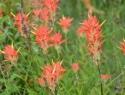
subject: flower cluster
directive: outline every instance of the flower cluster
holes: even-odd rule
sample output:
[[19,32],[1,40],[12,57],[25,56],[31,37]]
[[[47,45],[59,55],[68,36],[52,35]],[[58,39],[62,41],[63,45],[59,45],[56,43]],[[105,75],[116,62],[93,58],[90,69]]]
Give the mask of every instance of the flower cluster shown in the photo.
[[[53,62],[51,66],[45,65],[47,66],[41,67],[41,69],[43,72],[41,76],[42,76],[42,78],[38,78],[38,84],[42,86],[44,84],[46,84],[47,87],[53,92],[54,92],[56,85],[56,84],[60,78],[61,78],[63,73],[64,73],[65,69],[64,70],[61,66],[61,62]],[[44,82],[45,80],[45,83]]]
[[72,20],[73,19],[67,18],[63,16],[58,23],[65,33],[66,32],[67,32],[69,27],[70,27],[71,24],[70,24]]
[[4,50],[2,52],[5,56],[5,58],[7,61],[15,64],[18,59],[18,52],[15,50],[13,46],[7,45],[9,46],[5,46]]
[[124,57],[125,55],[125,39],[121,44],[122,45],[118,48],[123,52]]
[[[43,51],[46,55],[47,52],[47,50],[49,47],[56,46],[54,47],[59,48],[59,45],[66,41],[67,40],[60,40],[62,39],[62,35],[58,32],[56,32],[52,35],[49,33],[52,31],[55,20],[56,11],[58,7],[57,6],[58,0],[39,0],[38,2],[34,2],[34,4],[36,8],[37,9],[32,10],[32,11],[37,17],[43,21],[42,26],[39,28],[34,29],[37,31],[35,32],[34,33],[36,37],[36,41],[39,46]],[[69,28],[69,25],[68,26]]]
[[35,34],[36,38],[36,42],[39,46],[39,48],[40,48],[44,51],[42,52],[46,54],[47,53],[47,49],[50,47],[55,46],[56,47],[60,47],[58,46],[67,40],[60,40],[62,39],[62,35],[58,32],[59,33],[55,33],[51,36],[50,37],[50,32],[51,32],[47,26],[44,25],[39,28],[36,28],[36,32],[32,32]]
[[51,40],[52,40],[54,46],[58,46],[67,40],[60,40],[62,39],[62,35],[58,32],[59,33],[56,33],[51,36]]
[[77,30],[76,32],[78,37],[79,38],[84,36],[85,34],[85,32],[82,26],[80,26]]
[[[18,28],[22,27],[21,22],[21,14],[19,13],[17,14],[16,14],[14,18],[15,22],[15,24]],[[25,24],[28,24],[27,17],[26,13],[25,15],[24,13],[24,20]]]
[[108,80],[110,78],[108,74],[101,74],[101,78],[105,80]]
[[41,19],[46,22],[49,20],[49,12],[45,7],[44,9],[40,8],[41,9],[33,10],[32,11],[35,15],[36,16],[40,19]]
[[3,16],[2,9],[0,6],[0,18]]
[[49,32],[49,28],[46,26],[41,26],[40,28],[36,28],[36,34],[35,32],[36,40],[37,44],[39,44],[39,46],[42,50],[43,48],[43,53],[44,51],[45,53],[50,46],[49,42],[50,42]]
[[76,72],[79,70],[79,66],[78,63],[73,63],[71,66],[73,71]]
[[23,17],[24,15],[23,19],[24,18],[23,20],[20,13],[18,13],[15,15],[13,14],[15,22],[15,24],[18,28],[18,32],[22,35],[23,35],[23,31],[22,28],[23,30],[22,21],[22,19],[27,26],[29,22],[27,19],[28,15],[24,14]]
[[58,0],[44,0],[43,2],[45,6],[50,12],[55,13],[56,12]]
[[[42,20],[46,23],[50,20],[52,20],[53,21],[56,14],[56,11],[58,7],[57,6],[58,0],[43,0],[39,2],[39,3],[38,5],[38,3],[34,5],[36,5],[36,9],[32,10],[32,11],[35,15],[36,16]],[[42,6],[38,7],[39,4],[40,4],[42,4]]]
[[88,42],[88,46],[87,47],[90,53],[90,54],[92,57],[94,61],[100,60],[100,55],[102,51],[101,46],[105,40],[101,41],[100,42],[101,35],[101,31],[102,33],[101,28],[100,30],[102,23],[100,26],[99,23],[95,16],[89,15],[88,20],[84,20],[83,23],[83,28],[86,34],[86,38]]

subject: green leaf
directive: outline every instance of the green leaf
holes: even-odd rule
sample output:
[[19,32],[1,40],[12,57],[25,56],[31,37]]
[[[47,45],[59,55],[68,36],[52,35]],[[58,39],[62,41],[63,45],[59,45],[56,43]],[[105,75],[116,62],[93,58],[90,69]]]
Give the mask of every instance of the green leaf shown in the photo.
[[8,19],[8,16],[3,16],[5,17],[0,18],[0,23],[2,23]]

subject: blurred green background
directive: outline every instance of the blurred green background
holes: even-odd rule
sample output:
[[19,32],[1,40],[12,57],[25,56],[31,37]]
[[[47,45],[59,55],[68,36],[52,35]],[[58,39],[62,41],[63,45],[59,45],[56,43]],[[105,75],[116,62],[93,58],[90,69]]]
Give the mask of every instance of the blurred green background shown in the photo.
[[[53,50],[49,52],[49,58],[53,59],[54,61],[58,61],[63,60],[63,66],[67,69],[69,69],[71,64],[74,62],[78,62],[80,65],[80,70],[78,75],[80,79],[79,85],[75,87],[72,87],[74,79],[70,77],[75,76],[71,70],[67,71],[62,80],[61,79],[62,84],[59,86],[63,86],[61,87],[56,87],[62,91],[60,95],[98,95],[99,91],[98,80],[99,76],[95,65],[92,61],[90,56],[88,56],[88,52],[85,45],[87,45],[85,39],[78,40],[78,38],[76,34],[76,30],[80,25],[84,19],[87,19],[88,14],[88,10],[85,6],[87,5],[81,0],[59,0],[58,6],[59,6],[57,13],[57,19],[61,18],[63,15],[67,17],[73,18],[73,19],[68,36],[67,47],[64,46],[66,45],[62,45],[62,50],[60,56],[62,57],[58,58],[58,55],[51,52],[57,52],[53,49],[50,50]],[[103,51],[101,55],[101,72],[105,74],[109,74],[110,78],[107,83],[107,86],[104,87],[104,91],[108,94],[105,95],[125,95],[125,93],[124,89],[120,90],[115,90],[116,87],[124,87],[125,85],[125,74],[121,75],[122,71],[124,74],[125,68],[124,69],[125,63],[125,59],[122,53],[118,48],[120,46],[120,42],[122,42],[124,37],[125,37],[125,0],[91,0],[91,4],[93,8],[102,12],[102,11],[105,13],[99,13],[95,11],[93,11],[93,15],[96,16],[100,23],[101,24],[105,19],[106,21],[102,27],[102,40],[104,39],[106,40],[104,44],[102,46]],[[11,14],[11,12],[15,14],[18,12],[18,7],[21,6],[20,1],[21,0],[0,0],[0,6],[2,7],[3,11],[3,16],[7,16],[7,21],[3,22],[3,26],[0,29],[5,33],[2,35],[0,35],[0,43],[1,43],[0,47],[1,51],[5,45],[8,44],[14,43],[15,47],[22,46],[23,48],[19,34],[17,33],[17,29],[14,24],[13,21],[13,17]],[[25,11],[25,13],[28,13],[34,7],[30,4],[30,0],[27,0],[23,2],[23,7]],[[42,55],[41,55],[43,59],[42,60],[38,60],[40,57],[36,55],[35,54],[34,61],[37,60],[36,62],[41,62],[43,66],[44,60],[46,57]],[[2,55],[0,55],[0,62],[4,59]],[[57,24],[56,30],[60,29]],[[39,63],[38,67],[42,65],[40,64]],[[39,90],[35,92],[39,93]],[[16,94],[11,94],[14,95],[18,95]],[[34,54],[37,52],[33,52]],[[28,95],[32,95],[34,94],[30,94]],[[42,94],[40,95],[44,95],[46,94]],[[33,38],[32,41],[34,41]],[[35,86],[34,89],[36,89]]]

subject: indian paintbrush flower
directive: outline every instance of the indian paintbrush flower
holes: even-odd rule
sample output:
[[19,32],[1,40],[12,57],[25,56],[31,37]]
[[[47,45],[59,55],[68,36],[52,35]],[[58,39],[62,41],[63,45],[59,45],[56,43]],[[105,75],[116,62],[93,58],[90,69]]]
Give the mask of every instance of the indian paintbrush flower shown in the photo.
[[94,61],[100,60],[100,55],[102,51],[101,46],[104,42],[106,40],[100,41],[101,35],[102,30],[101,32],[101,26],[104,22],[101,24],[99,24],[99,22],[96,18],[95,16],[89,15],[88,20],[84,20],[83,23],[83,28],[86,34],[86,38],[88,42],[87,50],[88,49],[90,53],[90,54],[92,57]]
[[[93,17],[92,15],[92,11],[90,8],[88,15],[88,20],[84,20],[83,23],[83,29],[84,29],[86,34],[86,38],[88,42],[88,44],[87,49],[88,49],[90,54],[92,57],[92,58],[96,65],[98,69],[98,73],[99,73],[101,79],[101,77],[102,73],[101,75],[100,64],[100,55],[102,51],[101,46],[104,42],[106,40],[101,41],[100,38],[101,40],[101,31],[102,33],[101,27],[102,25],[105,21],[101,24],[99,24],[99,22],[94,15]],[[100,84],[101,95],[103,95],[103,90],[102,81]]]
[[69,27],[70,27],[72,19],[68,18],[63,16],[58,23],[65,33],[66,32],[67,32]]
[[49,36],[50,32],[50,31],[48,27],[46,26],[41,26],[40,28],[36,28],[35,37],[36,35],[36,41],[39,46],[39,48],[41,48],[42,49],[44,53],[46,53],[48,48],[51,46],[50,43],[50,34]]
[[[29,13],[27,15],[26,14],[23,14],[23,17],[22,16],[20,12],[15,15],[13,13],[11,13],[14,16],[15,24],[18,27],[18,31],[21,34],[21,36],[24,36],[25,35],[25,32],[24,32],[24,26],[23,26],[23,23],[25,23],[26,26],[28,25],[29,22],[27,19],[28,18]],[[22,22],[24,22],[22,23]],[[23,19],[22,19],[23,18]]]
[[35,28],[36,32],[32,32],[34,35],[35,33],[36,39],[36,43],[40,46],[38,47],[42,49],[44,53],[46,53],[48,48],[54,46],[58,48],[60,44],[61,44],[67,40],[61,40],[62,38],[62,36],[59,32],[54,34],[51,36],[50,37],[50,32],[51,32],[47,26],[44,25],[39,28]]
[[58,0],[40,0],[42,1],[37,1],[39,2],[35,3],[34,4],[36,8],[33,10],[32,11],[38,18],[42,19],[43,23],[48,26],[49,26],[51,30],[53,29],[55,20],[56,18],[56,11],[58,7],[57,6]]
[[5,46],[3,51],[0,51],[5,55],[5,59],[9,62],[10,62],[15,65],[16,61],[17,63],[18,57],[18,51],[15,50],[13,46],[8,45],[6,46]]
[[67,40],[61,40],[62,38],[62,36],[59,32],[54,34],[51,36],[52,43],[54,46],[58,46]]
[[45,85],[44,80],[43,78],[38,78],[38,83],[40,86],[44,86]]
[[73,63],[71,66],[73,71],[76,72],[79,70],[79,66],[78,63]]
[[101,78],[105,80],[108,80],[110,78],[108,74],[101,74]]
[[0,6],[0,18],[3,16],[2,9]]
[[82,26],[80,26],[77,30],[76,32],[78,37],[79,38],[84,36],[85,34],[85,32]]
[[50,10],[50,12],[55,13],[57,8],[59,8],[57,6],[58,0],[44,0],[43,2],[46,8]]
[[41,9],[32,10],[32,11],[35,15],[36,16],[46,22],[49,20],[49,13],[48,9],[44,8],[45,9],[39,8]]
[[120,47],[119,48],[123,53],[124,57],[125,55],[125,40],[123,38],[123,42],[122,42]]
[[[39,85],[43,84],[43,80],[42,80],[43,78],[45,82],[45,84],[53,93],[55,90],[56,84],[60,78],[61,78],[63,73],[64,73],[65,69],[64,70],[61,66],[62,62],[53,62],[51,66],[45,65],[47,66],[41,67],[41,69],[43,72],[41,76],[42,76],[42,79],[41,78],[38,78],[38,81]],[[42,81],[41,83],[41,79]]]
[[[15,24],[16,26],[20,28],[21,26],[22,28],[21,23],[21,14],[19,13],[14,16]],[[27,17],[28,17],[25,13],[24,16],[24,20],[25,24],[28,24]]]

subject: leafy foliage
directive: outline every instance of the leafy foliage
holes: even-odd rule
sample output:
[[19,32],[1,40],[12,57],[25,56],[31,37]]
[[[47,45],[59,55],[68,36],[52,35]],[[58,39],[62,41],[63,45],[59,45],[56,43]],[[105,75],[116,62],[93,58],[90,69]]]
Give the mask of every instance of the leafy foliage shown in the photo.
[[[2,9],[2,15],[0,18],[0,44],[1,42],[0,49],[0,80],[0,95],[45,95],[52,94],[50,90],[49,90],[47,86],[40,86],[37,80],[41,75],[42,71],[41,71],[40,67],[44,67],[47,63],[50,67],[52,62],[62,61],[61,66],[66,69],[66,70],[62,77],[56,84],[55,95],[101,95],[100,86],[101,81],[103,85],[103,95],[124,95],[125,84],[125,79],[124,75],[125,71],[124,64],[124,57],[122,53],[118,47],[120,46],[120,43],[124,37],[125,32],[125,11],[124,13],[125,5],[125,0],[91,0],[91,4],[93,8],[93,16],[94,14],[101,24],[106,18],[106,21],[101,28],[103,32],[101,38],[106,40],[102,46],[102,50],[100,64],[100,69],[103,74],[108,74],[110,78],[106,81],[100,78],[97,67],[93,62],[91,57],[86,47],[87,46],[87,42],[84,35],[81,39],[78,36],[76,31],[83,21],[84,18],[85,20],[88,16],[88,10],[86,6],[85,2],[83,3],[84,0],[59,0],[56,15],[56,17],[53,15],[49,21],[48,27],[51,27],[50,31],[47,31],[51,37],[55,32],[59,32],[62,36],[62,40],[63,39],[67,41],[59,45],[59,47],[51,47],[47,49],[47,53],[45,53],[40,49],[35,41],[35,34],[34,36],[35,31],[34,27],[38,27],[43,26],[44,22],[38,18],[35,18],[32,9],[37,9],[38,6],[36,7],[32,5],[31,0],[21,0],[22,2],[19,0],[1,0],[0,5]],[[15,26],[14,18],[12,14],[16,14],[19,12],[18,8],[22,7],[25,14],[30,13],[27,19],[30,23],[26,26],[29,28],[30,39],[24,39],[25,36],[21,36],[16,25]],[[10,62],[6,61],[3,53],[2,52],[7,45],[13,45],[16,51],[19,49],[18,54],[18,60],[15,66]],[[63,16],[63,15],[67,17],[72,18],[71,25],[68,29],[68,33],[65,34],[61,28],[58,23]],[[77,72],[73,72],[71,66],[74,62],[79,64],[79,68]],[[48,42],[52,44],[52,41]],[[44,1],[40,0],[38,1]]]

